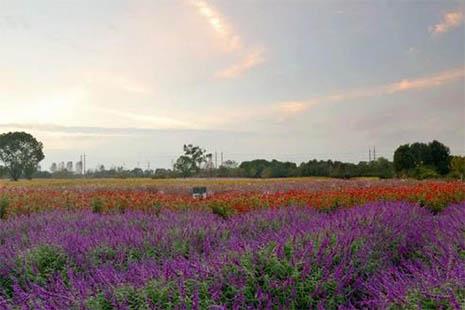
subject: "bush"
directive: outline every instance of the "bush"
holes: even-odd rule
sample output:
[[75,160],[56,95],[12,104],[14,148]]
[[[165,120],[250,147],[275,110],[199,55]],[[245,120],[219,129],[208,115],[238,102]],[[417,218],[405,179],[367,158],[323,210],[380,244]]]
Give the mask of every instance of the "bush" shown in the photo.
[[31,282],[41,284],[45,284],[53,276],[60,273],[64,279],[66,276],[66,270],[68,258],[62,249],[55,246],[47,245],[42,245],[28,251],[19,257],[17,262],[19,278],[24,280],[26,283]]
[[413,170],[412,175],[415,178],[421,180],[435,178],[439,177],[439,175],[435,170],[434,168],[426,166],[418,166]]
[[226,205],[226,204],[219,202],[211,202],[209,206],[212,211],[212,213],[219,216],[224,219],[226,219],[230,217],[233,213],[233,209]]
[[98,213],[98,214],[102,213],[103,209],[103,202],[101,198],[99,197],[94,197],[92,200],[91,204],[92,212],[94,213]]

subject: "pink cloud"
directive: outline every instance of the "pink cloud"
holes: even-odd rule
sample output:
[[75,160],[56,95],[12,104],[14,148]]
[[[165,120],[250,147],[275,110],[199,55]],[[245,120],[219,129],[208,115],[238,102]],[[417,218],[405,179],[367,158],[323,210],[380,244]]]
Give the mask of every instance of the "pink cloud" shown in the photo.
[[442,18],[441,22],[431,27],[430,28],[430,32],[434,34],[440,34],[445,33],[453,29],[458,27],[463,23],[464,19],[464,14],[462,11],[456,10],[458,11],[453,11],[445,13]]
[[277,108],[280,113],[284,112],[289,115],[294,114],[298,114],[303,112],[312,106],[327,103],[351,100],[359,98],[363,98],[383,96],[406,91],[428,89],[436,87],[461,79],[465,78],[465,66],[453,69],[444,71],[429,76],[411,79],[403,79],[397,82],[370,87],[353,89],[338,92],[324,96],[313,98],[309,100],[295,101],[280,103],[277,104]]

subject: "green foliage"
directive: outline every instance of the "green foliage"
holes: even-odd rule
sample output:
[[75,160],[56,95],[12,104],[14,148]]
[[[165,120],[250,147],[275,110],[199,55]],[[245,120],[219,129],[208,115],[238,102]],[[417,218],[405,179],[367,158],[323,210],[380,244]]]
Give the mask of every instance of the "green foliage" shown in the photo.
[[409,176],[421,179],[437,177],[439,175],[443,176],[449,173],[450,159],[450,151],[448,147],[435,140],[427,144],[423,143],[404,144],[398,147],[394,154],[394,165],[396,173],[399,175]]
[[[329,279],[323,280],[323,274],[321,268],[316,265],[304,274],[299,265],[294,265],[291,260],[293,248],[290,243],[285,246],[283,250],[284,257],[277,256],[276,252],[275,245],[271,243],[262,250],[255,254],[246,255],[242,258],[240,268],[235,270],[246,276],[246,283],[244,287],[240,288],[228,288],[227,291],[242,290],[245,296],[247,303],[255,307],[259,307],[259,300],[257,300],[257,294],[258,290],[269,293],[280,301],[278,306],[294,309],[307,309],[316,308],[321,299],[326,299],[328,308],[337,308],[337,306],[344,303],[344,297],[335,293],[336,283],[334,279]],[[275,281],[287,280],[295,281],[297,287],[295,293],[290,289],[277,288],[272,285]],[[227,272],[234,272],[234,269]]]
[[91,208],[93,213],[97,213],[98,214],[102,213],[103,209],[103,202],[101,198],[99,197],[94,197],[91,202]]
[[447,146],[435,140],[428,144],[431,151],[432,160],[432,164],[440,175],[445,175],[449,172],[450,158],[450,150]]
[[194,174],[199,172],[201,168],[201,165],[207,161],[207,158],[211,158],[211,154],[206,154],[206,150],[201,148],[198,146],[194,146],[192,144],[184,145],[183,148],[184,154],[178,158],[173,168],[180,173],[184,177],[188,177]]
[[463,180],[465,177],[465,156],[453,156],[451,157],[450,168],[451,176],[457,178],[459,178]]
[[435,169],[429,166],[418,166],[411,172],[411,176],[412,176],[415,178],[420,180],[427,179],[435,178],[439,177],[439,176]]
[[146,295],[144,290],[138,290],[131,286],[128,285],[120,287],[115,290],[116,299],[120,302],[125,302],[128,306],[129,309],[140,310],[150,309],[148,304]]
[[54,275],[60,274],[66,279],[66,271],[68,259],[67,256],[62,249],[51,245],[41,245],[26,252],[17,259],[18,275],[23,281],[44,284]]
[[394,154],[394,165],[395,171],[399,174],[405,173],[410,170],[414,168],[415,168],[415,157],[408,144],[404,144],[406,145],[402,145],[397,148]]
[[[211,284],[207,281],[203,282],[189,279],[179,283],[172,281],[165,281],[157,280],[149,281],[144,287],[138,288],[128,285],[123,285],[114,289],[113,294],[119,303],[126,304],[128,309],[153,309],[154,306],[157,309],[179,309],[182,304],[188,309],[193,309],[193,301],[191,297],[196,293],[198,296],[200,309],[207,309],[212,306],[211,297],[208,289]],[[111,309],[115,309],[110,298],[103,293],[100,293],[87,300],[86,305],[89,309],[96,310]],[[185,294],[185,298],[181,298],[181,291]]]
[[5,277],[1,275],[0,276],[0,294],[2,294],[10,298],[13,296],[13,280],[10,278],[12,277]]
[[23,174],[26,178],[30,179],[35,171],[37,170],[38,164],[44,157],[42,143],[37,141],[32,135],[24,132],[11,132],[0,135],[0,159],[5,165],[12,180],[17,181]]
[[88,256],[89,262],[94,266],[99,266],[112,261],[112,260],[116,258],[116,252],[113,248],[106,246],[100,246],[88,252]]
[[[405,301],[405,302],[400,303],[390,306],[390,309],[405,309],[409,310],[420,309],[426,309],[430,310],[437,309],[455,309],[454,305],[449,303],[446,298],[441,298],[440,295],[445,296],[446,294],[450,294],[451,288],[437,288],[429,294],[424,294],[419,291],[414,289],[409,292]],[[454,296],[458,297],[458,301],[462,306],[465,305],[465,291],[463,288],[461,289],[454,290]],[[431,295],[435,295],[439,297],[436,298],[432,298]]]
[[218,202],[212,202],[208,205],[211,209],[213,214],[217,215],[224,219],[228,219],[234,213],[232,208],[225,204],[226,203]]
[[282,162],[275,160],[269,161],[262,159],[256,159],[258,160],[248,161],[242,162],[239,167],[244,170],[247,177],[256,178],[275,178],[297,176],[298,174],[297,166],[295,163],[287,162]]
[[6,167],[2,166],[0,166],[0,178],[3,177],[3,176],[8,174],[8,169]]
[[86,304],[87,308],[91,310],[110,310],[117,309],[112,305],[111,301],[107,300],[107,299],[103,293],[100,293],[95,296],[93,296],[87,299]]
[[6,196],[2,196],[0,199],[0,220],[2,219],[6,219],[7,215],[7,211],[9,207],[9,200]]

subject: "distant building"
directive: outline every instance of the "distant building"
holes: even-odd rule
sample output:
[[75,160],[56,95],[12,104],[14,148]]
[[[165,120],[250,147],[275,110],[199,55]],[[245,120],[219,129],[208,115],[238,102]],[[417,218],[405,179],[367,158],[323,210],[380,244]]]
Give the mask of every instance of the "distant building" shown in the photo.
[[57,169],[57,165],[54,161],[51,165],[50,170],[52,173],[57,172],[58,168]]
[[64,171],[65,169],[65,163],[64,162],[60,162],[58,165],[58,171]]
[[70,172],[73,172],[73,163],[72,161],[68,161],[66,165],[66,170]]
[[77,163],[76,161],[75,168],[75,172],[78,174],[82,174],[83,172],[83,166],[82,161],[78,161]]

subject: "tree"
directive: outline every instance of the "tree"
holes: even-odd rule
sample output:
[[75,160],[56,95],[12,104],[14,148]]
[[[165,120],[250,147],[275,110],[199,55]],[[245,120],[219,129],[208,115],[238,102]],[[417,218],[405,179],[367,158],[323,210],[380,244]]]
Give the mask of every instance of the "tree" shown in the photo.
[[452,156],[451,158],[450,167],[451,173],[453,177],[455,177],[459,178],[463,180],[465,177],[465,156]]
[[201,148],[198,146],[194,146],[191,144],[187,145],[184,145],[183,148],[184,152],[184,156],[185,156],[189,157],[192,162],[192,168],[193,168],[195,172],[197,172],[201,169],[201,165],[207,161],[207,157],[211,157],[211,154],[206,154],[206,150]]
[[410,151],[414,158],[415,162],[415,166],[428,165],[428,166],[433,165],[433,161],[431,151],[429,144],[417,142],[410,145]]
[[232,160],[226,160],[222,165],[222,167],[224,167],[228,169],[234,169],[238,168],[238,163]]
[[194,146],[191,144],[185,145],[183,147],[184,154],[178,158],[174,166],[175,170],[179,171],[183,177],[187,177],[199,172],[203,164],[207,162],[207,158],[211,158],[211,154],[206,154],[206,150],[201,148],[198,146]]
[[442,175],[446,175],[449,171],[450,161],[450,150],[447,146],[435,140],[428,144],[428,145],[430,149],[432,161],[432,165],[436,168],[437,172]]
[[2,177],[8,173],[8,171],[6,167],[2,166],[0,166],[0,177]]
[[445,175],[449,172],[450,162],[450,151],[448,147],[435,140],[427,144],[417,142],[417,143],[402,145],[398,147],[394,154],[394,166],[397,173],[401,173],[416,177],[425,178],[435,175]]
[[415,168],[415,158],[410,148],[409,144],[404,144],[406,145],[402,145],[397,148],[394,154],[394,166],[395,170],[398,174],[401,173],[405,173],[414,168]]
[[195,171],[194,165],[192,160],[189,156],[181,155],[177,160],[174,166],[175,170],[181,173],[182,177],[188,177],[192,175]]
[[381,178],[390,178],[394,177],[394,170],[392,162],[383,157],[378,157],[377,160],[373,162],[374,170],[372,174],[372,176],[377,176]]
[[11,132],[0,135],[0,159],[5,165],[12,180],[17,181],[22,174],[28,179],[32,178],[32,174],[37,170],[38,164],[44,157],[42,143],[38,141],[30,134],[23,132]]

